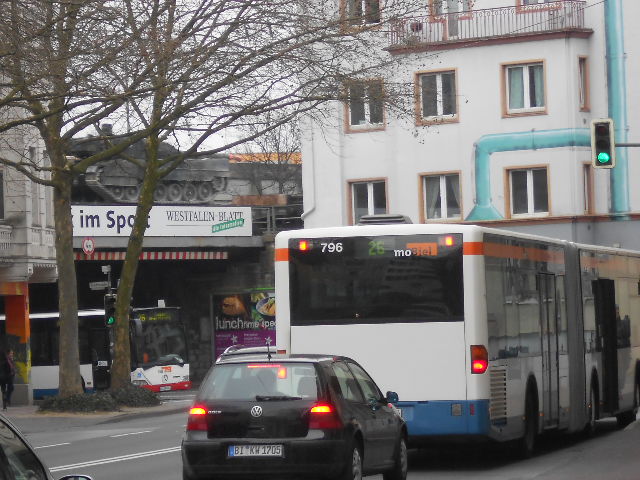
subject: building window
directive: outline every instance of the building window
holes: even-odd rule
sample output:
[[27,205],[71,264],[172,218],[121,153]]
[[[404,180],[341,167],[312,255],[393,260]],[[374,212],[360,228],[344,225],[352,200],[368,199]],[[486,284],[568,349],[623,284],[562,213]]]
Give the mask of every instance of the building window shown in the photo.
[[545,104],[544,77],[544,67],[542,63],[530,63],[532,64],[512,65],[505,66],[505,75],[507,102],[507,114],[513,114],[533,112],[544,112]]
[[[53,201],[54,194],[53,187],[49,186],[44,186],[45,196],[45,222],[47,227],[54,227],[55,224],[54,219],[54,214],[53,210],[54,206]],[[43,164],[45,168],[45,171],[43,175],[45,180],[50,181],[52,176],[50,169],[51,165],[50,157],[45,150],[43,153]]]
[[591,163],[583,164],[583,205],[585,214],[594,214],[593,197],[593,169]]
[[455,13],[467,12],[471,10],[472,0],[431,0],[433,12],[434,15],[452,14]]
[[509,173],[510,189],[511,214],[514,216],[521,215],[538,215],[548,213],[549,209],[548,189],[547,168],[532,168],[526,169],[511,170]]
[[446,71],[442,72],[438,72],[418,74],[419,113],[418,123],[457,121],[457,105],[456,82],[456,76],[454,71]]
[[352,216],[354,224],[358,222],[362,216],[367,215],[382,214],[387,213],[386,190],[386,185],[385,181],[370,181],[368,182],[355,182],[351,184]]
[[351,25],[376,24],[380,22],[380,4],[379,0],[343,0],[342,8],[343,16]]
[[5,214],[4,205],[5,205],[4,198],[4,173],[1,169],[0,172],[0,219],[4,219],[5,218]]
[[423,177],[423,189],[425,214],[426,220],[445,219],[461,219],[459,174],[443,174],[441,175],[429,175]]
[[579,83],[578,87],[580,111],[589,111],[590,107],[589,103],[589,93],[588,70],[587,57],[579,57]]
[[[40,192],[41,186],[37,182],[31,181],[32,220],[32,225],[37,226],[41,226],[41,209]],[[35,176],[39,174],[39,166],[37,154],[37,149],[34,147],[29,147],[29,161],[32,166],[32,170]]]
[[384,121],[383,96],[383,87],[382,80],[369,81],[352,83],[348,87],[348,111],[349,125],[350,129],[380,129],[383,125]]

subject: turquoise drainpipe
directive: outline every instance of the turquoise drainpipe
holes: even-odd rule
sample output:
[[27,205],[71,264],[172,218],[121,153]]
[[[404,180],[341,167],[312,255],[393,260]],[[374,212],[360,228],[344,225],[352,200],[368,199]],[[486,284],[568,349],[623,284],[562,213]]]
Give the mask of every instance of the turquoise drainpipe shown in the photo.
[[[522,132],[487,135],[480,138],[475,144],[475,164],[476,204],[466,220],[470,221],[487,220],[498,220],[503,218],[491,203],[490,162],[491,154],[497,152],[576,146],[590,147],[590,131],[586,129],[562,129],[556,130]],[[608,104],[609,116],[614,120],[617,143],[627,143],[627,124],[626,71],[624,47],[623,13],[622,0],[605,0],[604,5],[605,19],[608,83]],[[610,213],[614,215],[614,219],[623,220],[628,218],[629,206],[628,164],[626,147],[616,149],[616,167],[611,170],[610,178],[611,192],[611,208]]]
[[490,162],[491,154],[498,152],[568,147],[568,146],[587,147],[591,145],[590,129],[560,129],[558,130],[547,130],[485,135],[475,142],[475,164],[476,204],[470,214],[466,217],[466,221],[491,220],[498,220],[504,217],[496,210],[491,201]]
[[[609,116],[614,120],[616,143],[626,143],[628,138],[628,131],[626,73],[626,65],[624,47],[624,29],[622,0],[606,0],[604,4],[605,14],[605,28],[607,59],[608,101]],[[610,178],[611,192],[611,213],[621,220],[628,218],[627,214],[630,209],[629,199],[628,160],[626,147],[616,148],[616,166],[612,169]]]

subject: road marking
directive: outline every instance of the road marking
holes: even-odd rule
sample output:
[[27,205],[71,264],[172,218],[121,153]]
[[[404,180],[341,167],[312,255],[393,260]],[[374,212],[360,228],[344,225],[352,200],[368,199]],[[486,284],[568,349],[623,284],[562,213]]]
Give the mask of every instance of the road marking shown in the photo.
[[147,433],[153,432],[149,430],[147,431],[142,431],[129,433],[114,435],[110,436],[110,438],[114,438],[132,435],[135,435]]
[[38,449],[47,448],[59,446],[70,445],[69,441],[65,443],[63,443],[47,445],[35,447],[33,448]]
[[138,453],[115,457],[67,465],[50,468],[50,472],[57,472],[67,470],[78,469],[123,461],[137,459],[157,455],[176,452],[180,451],[182,447],[178,446],[164,449]]

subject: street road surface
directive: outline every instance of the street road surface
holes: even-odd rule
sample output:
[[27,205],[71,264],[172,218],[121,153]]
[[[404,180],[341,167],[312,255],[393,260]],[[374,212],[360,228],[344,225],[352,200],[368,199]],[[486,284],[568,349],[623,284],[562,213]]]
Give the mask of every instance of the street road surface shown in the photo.
[[[411,450],[409,480],[595,480],[637,480],[640,476],[640,422],[635,422],[624,430],[618,430],[614,420],[599,421],[599,431],[595,437],[587,439],[577,436],[558,436],[544,439],[541,450],[534,458],[524,461],[514,459],[509,450],[504,448],[452,447],[448,449]],[[135,419],[65,430],[33,432],[27,436],[53,471],[56,478],[73,472],[91,475],[94,480],[121,479],[150,480],[181,480],[180,442],[186,421],[186,412],[167,415]],[[367,478],[382,480],[381,475]]]

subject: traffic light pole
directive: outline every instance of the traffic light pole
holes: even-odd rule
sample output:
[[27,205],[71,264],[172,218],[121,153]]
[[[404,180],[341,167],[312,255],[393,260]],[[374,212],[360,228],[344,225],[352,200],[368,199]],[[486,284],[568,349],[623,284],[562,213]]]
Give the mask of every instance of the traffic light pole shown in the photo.
[[615,146],[618,147],[640,147],[640,143],[616,143]]

